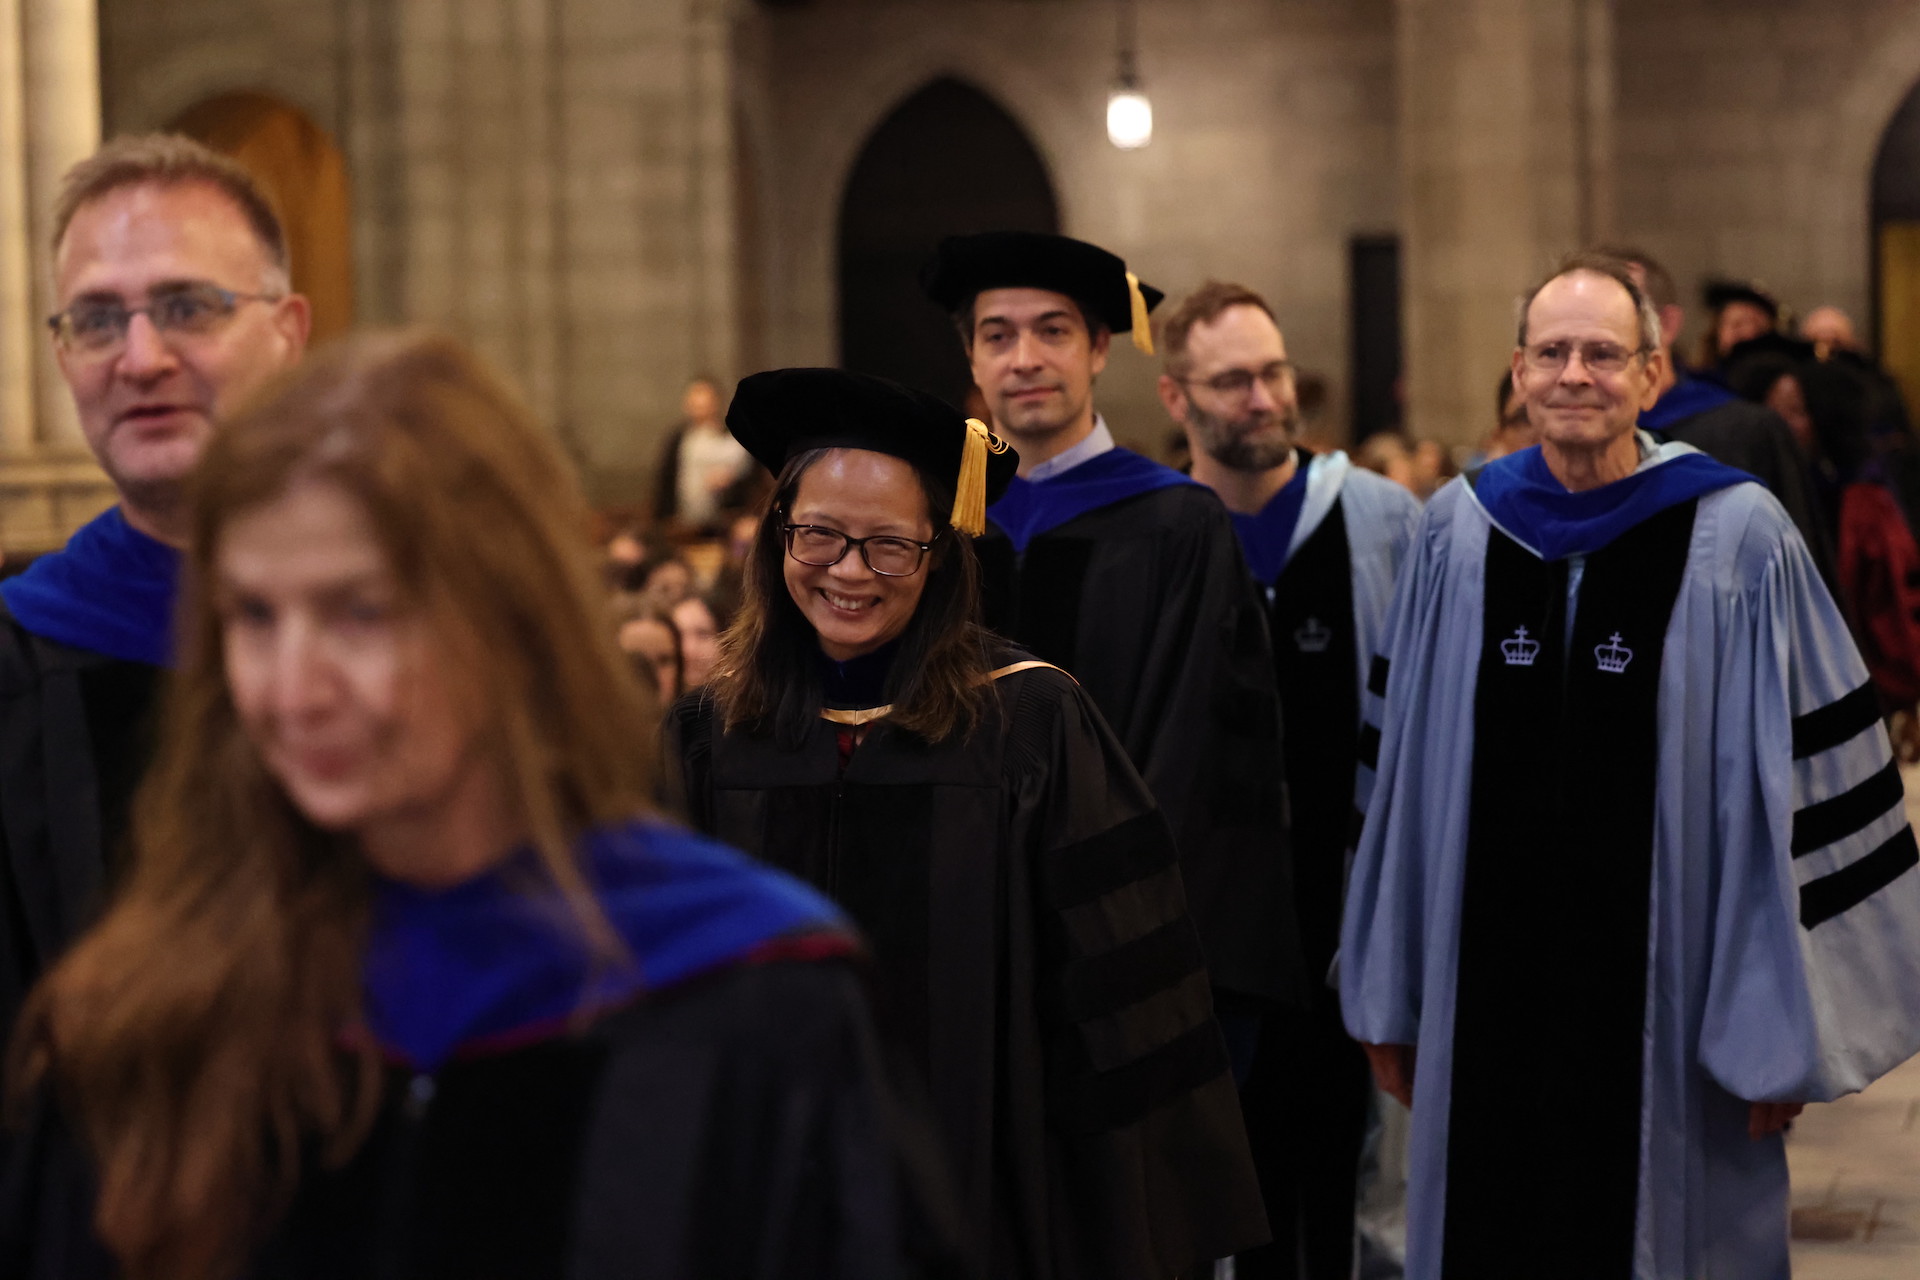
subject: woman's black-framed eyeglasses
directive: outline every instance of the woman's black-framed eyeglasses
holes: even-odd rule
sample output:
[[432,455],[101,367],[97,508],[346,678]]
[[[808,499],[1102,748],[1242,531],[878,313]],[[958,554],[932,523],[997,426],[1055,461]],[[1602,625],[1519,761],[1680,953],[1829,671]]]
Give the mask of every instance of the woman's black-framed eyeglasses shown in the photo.
[[895,577],[911,576],[920,570],[933,544],[892,535],[877,535],[858,539],[824,526],[784,524],[781,529],[789,555],[797,562],[814,567],[829,567],[840,562],[851,549],[857,547],[865,564],[877,575]]

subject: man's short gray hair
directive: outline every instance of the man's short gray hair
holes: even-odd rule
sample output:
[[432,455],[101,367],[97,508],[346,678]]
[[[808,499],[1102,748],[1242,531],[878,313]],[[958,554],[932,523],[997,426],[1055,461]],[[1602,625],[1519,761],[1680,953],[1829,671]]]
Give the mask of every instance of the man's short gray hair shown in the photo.
[[1643,350],[1650,352],[1660,350],[1663,346],[1662,333],[1658,311],[1649,295],[1635,280],[1628,261],[1605,253],[1582,251],[1563,258],[1554,271],[1539,281],[1518,302],[1516,327],[1516,345],[1523,348],[1527,345],[1529,310],[1538,293],[1554,280],[1579,272],[1601,275],[1613,280],[1626,290],[1638,316]]

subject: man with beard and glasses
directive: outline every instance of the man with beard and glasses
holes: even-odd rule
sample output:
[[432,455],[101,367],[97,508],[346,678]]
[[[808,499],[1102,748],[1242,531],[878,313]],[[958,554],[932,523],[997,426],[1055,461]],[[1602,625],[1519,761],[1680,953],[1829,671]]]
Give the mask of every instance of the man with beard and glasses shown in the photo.
[[1161,297],[1105,249],[1062,236],[1002,231],[943,241],[925,277],[928,294],[953,317],[996,432],[1018,448],[1020,473],[988,511],[988,529],[977,544],[987,625],[1075,676],[1122,742],[1172,828],[1219,1013],[1240,1075],[1252,1055],[1260,1015],[1277,1002],[1297,1002],[1304,984],[1291,899],[1279,705],[1262,612],[1226,511],[1215,496],[1190,478],[1117,445],[1093,404],[1094,381],[1106,366],[1114,333],[1131,334],[1135,346],[1151,353],[1148,311]]
[[1308,1008],[1268,1015],[1242,1098],[1275,1242],[1238,1259],[1239,1280],[1342,1280],[1352,1272],[1357,1171],[1367,1120],[1370,1079],[1366,1057],[1342,1026],[1337,995],[1325,983],[1337,946],[1361,732],[1360,697],[1419,505],[1403,487],[1352,464],[1343,452],[1313,456],[1296,443],[1299,425],[1294,369],[1270,307],[1258,293],[1241,285],[1213,281],[1202,286],[1166,319],[1162,334],[1167,369],[1158,382],[1159,398],[1190,440],[1193,478],[1217,492],[1230,512],[1255,581],[1264,594],[1286,735],[1285,767],[1291,801],[1295,898],[1310,983]]

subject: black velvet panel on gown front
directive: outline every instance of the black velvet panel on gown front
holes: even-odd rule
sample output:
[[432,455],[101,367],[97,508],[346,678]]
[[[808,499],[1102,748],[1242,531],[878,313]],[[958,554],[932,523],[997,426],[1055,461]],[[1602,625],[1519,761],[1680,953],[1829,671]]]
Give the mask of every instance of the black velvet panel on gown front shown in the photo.
[[967,1222],[989,1252],[975,1275],[1002,1280],[1149,1280],[1185,1272],[1265,1237],[1263,1217],[1198,937],[1187,911],[1179,861],[1161,816],[1091,703],[1062,672],[1033,668],[995,682],[997,707],[969,733],[932,745],[880,719],[842,764],[839,726],[817,720],[797,750],[783,750],[772,738],[719,730],[713,705],[697,694],[681,700],[671,721],[673,747],[694,825],[825,889],[873,942],[883,1030],[923,1073]]

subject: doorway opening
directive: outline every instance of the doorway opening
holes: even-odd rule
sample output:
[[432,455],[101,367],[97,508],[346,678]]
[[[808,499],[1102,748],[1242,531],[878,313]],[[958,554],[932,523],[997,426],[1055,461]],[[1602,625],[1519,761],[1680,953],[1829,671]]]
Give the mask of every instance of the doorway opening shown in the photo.
[[854,165],[842,199],[838,227],[839,328],[841,363],[847,369],[884,376],[929,391],[963,408],[973,383],[958,339],[946,317],[926,299],[919,282],[923,265],[942,236],[998,230],[1058,231],[1058,205],[1045,164],[1017,120],[985,94],[957,80],[942,77],[909,96],[874,129]]
[[329,135],[299,109],[267,94],[237,91],[205,100],[179,116],[170,127],[240,162],[255,176],[280,214],[287,239],[294,290],[307,296],[312,304],[312,336],[316,342],[347,331],[354,320],[351,197],[344,155]]

